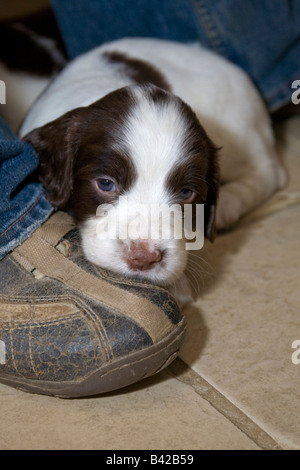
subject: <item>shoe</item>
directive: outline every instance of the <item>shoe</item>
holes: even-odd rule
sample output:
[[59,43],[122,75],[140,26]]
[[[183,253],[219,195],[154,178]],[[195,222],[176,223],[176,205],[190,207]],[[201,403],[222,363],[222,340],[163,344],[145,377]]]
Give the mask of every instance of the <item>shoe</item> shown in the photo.
[[186,322],[173,298],[163,289],[145,282],[126,279],[110,273],[90,263],[84,258],[80,245],[79,235],[71,217],[63,212],[56,212],[22,244],[0,261],[0,382],[28,392],[69,398],[95,395],[122,388],[159,372],[175,359],[183,342],[186,326]]

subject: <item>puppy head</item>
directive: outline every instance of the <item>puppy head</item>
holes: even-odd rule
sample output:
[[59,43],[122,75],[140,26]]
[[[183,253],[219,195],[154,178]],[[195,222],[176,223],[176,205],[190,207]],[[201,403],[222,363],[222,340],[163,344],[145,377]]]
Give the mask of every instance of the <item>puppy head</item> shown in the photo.
[[[159,232],[164,224],[172,225],[182,217],[182,207],[186,204],[204,204],[204,234],[212,241],[215,234],[215,211],[219,182],[219,171],[215,148],[189,106],[170,93],[151,85],[126,87],[115,91],[89,106],[70,111],[56,120],[30,132],[23,138],[34,146],[40,158],[40,179],[44,186],[49,200],[56,208],[69,208],[81,229],[83,249],[88,259],[94,263],[126,275],[142,277],[161,284],[171,283],[182,274],[186,264],[186,255],[183,238],[172,236],[163,239],[156,233],[149,215],[154,207],[167,207],[175,205],[178,210],[173,213],[172,222],[159,219]],[[129,225],[139,227],[139,235],[135,237],[129,234]],[[144,207],[140,214],[128,213],[128,208]],[[117,224],[110,224],[112,212],[118,215]],[[98,207],[107,209],[99,214]],[[124,211],[124,200],[128,206]]]

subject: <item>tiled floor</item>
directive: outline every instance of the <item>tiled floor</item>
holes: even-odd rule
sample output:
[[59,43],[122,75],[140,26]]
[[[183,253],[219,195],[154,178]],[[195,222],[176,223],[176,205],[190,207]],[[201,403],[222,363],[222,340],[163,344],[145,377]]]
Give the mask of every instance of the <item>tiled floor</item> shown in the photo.
[[231,232],[219,236],[213,245],[209,245],[200,253],[204,259],[199,265],[194,282],[202,292],[197,301],[185,311],[188,321],[188,334],[180,356],[169,368],[157,375],[125,390],[95,398],[67,400],[27,394],[0,384],[0,449],[155,449],[159,450],[186,449],[300,449],[300,365],[292,363],[292,342],[300,337],[300,119],[291,121],[278,132],[279,145],[284,163],[289,170],[290,178],[289,186]]

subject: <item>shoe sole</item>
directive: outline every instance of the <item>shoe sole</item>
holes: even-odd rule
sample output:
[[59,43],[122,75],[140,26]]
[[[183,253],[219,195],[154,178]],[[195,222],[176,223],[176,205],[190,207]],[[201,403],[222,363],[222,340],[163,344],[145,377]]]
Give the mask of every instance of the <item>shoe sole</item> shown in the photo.
[[172,363],[177,356],[184,339],[186,328],[186,321],[184,316],[171,333],[159,342],[149,347],[137,352],[131,354],[121,359],[105,365],[86,376],[75,381],[55,382],[51,381],[28,379],[1,374],[0,381],[2,383],[27,392],[53,396],[64,398],[76,398],[102,394],[126,387],[143,379],[158,373]]

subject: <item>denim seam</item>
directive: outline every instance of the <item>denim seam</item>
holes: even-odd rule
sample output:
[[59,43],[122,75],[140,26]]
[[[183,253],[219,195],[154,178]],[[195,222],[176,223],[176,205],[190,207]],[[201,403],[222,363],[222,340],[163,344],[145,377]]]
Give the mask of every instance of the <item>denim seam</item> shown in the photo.
[[43,196],[43,193],[41,193],[37,200],[34,203],[31,207],[16,220],[3,232],[1,233],[0,238],[7,234],[13,227],[27,215],[32,211],[39,202]]
[[206,1],[200,0],[191,0],[194,4],[197,15],[198,15],[199,21],[202,25],[205,32],[206,32],[207,36],[211,43],[211,46],[219,53],[223,55],[228,56],[228,48],[221,36],[213,20],[208,8],[207,9]]

